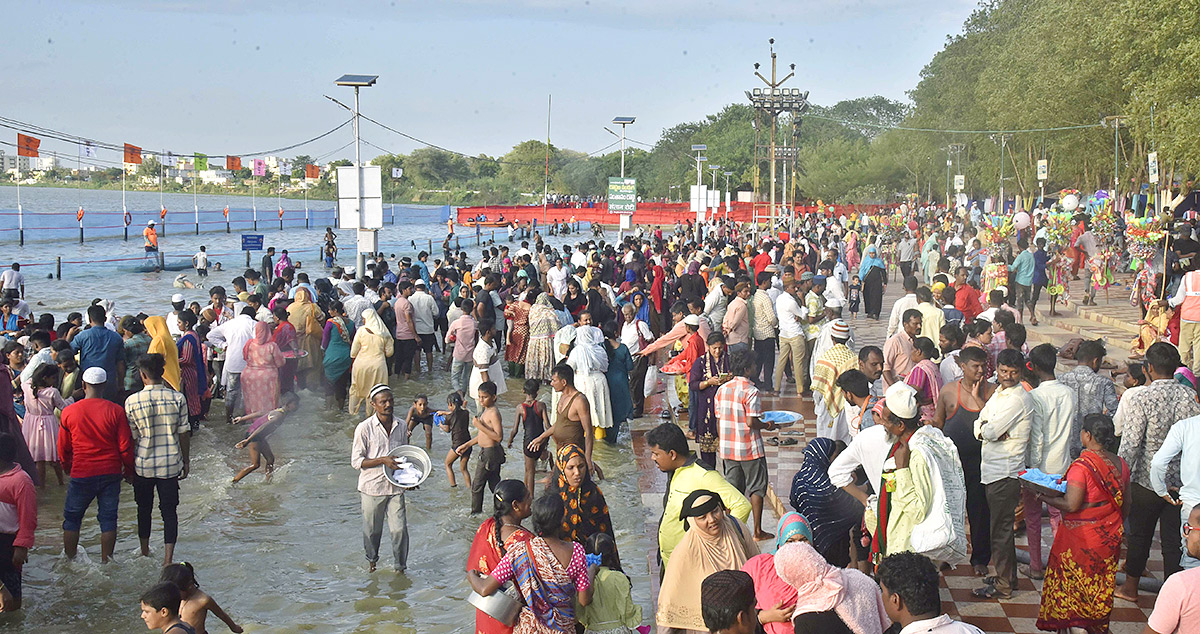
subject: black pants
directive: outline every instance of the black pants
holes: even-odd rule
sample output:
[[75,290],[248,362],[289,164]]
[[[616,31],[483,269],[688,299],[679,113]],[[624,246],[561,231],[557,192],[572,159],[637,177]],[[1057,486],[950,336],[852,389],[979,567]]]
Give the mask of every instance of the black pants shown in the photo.
[[420,345],[419,339],[403,340],[399,338],[396,342],[394,370],[396,374],[411,374],[413,366],[413,358]]
[[1130,498],[1130,511],[1127,517],[1128,525],[1127,541],[1128,547],[1125,571],[1128,576],[1139,577],[1144,572],[1150,549],[1155,525],[1159,525],[1165,575],[1168,576],[1181,570],[1181,517],[1179,507],[1169,504],[1153,491],[1135,483],[1131,483],[1129,492]]
[[971,547],[970,562],[972,566],[988,566],[991,560],[991,545],[990,512],[985,486],[980,482],[980,459],[977,455],[974,459],[968,458],[962,459],[966,489],[966,511],[970,529]]
[[899,265],[901,273],[903,278],[909,277],[912,273],[912,262],[911,261],[907,262],[900,262]]
[[757,387],[763,391],[775,391],[772,384],[775,364],[776,342],[774,338],[753,341],[753,350],[755,357],[754,376]]
[[481,448],[471,488],[472,496],[472,513],[481,513],[483,506],[484,490],[486,486],[492,493],[501,480],[500,475],[501,466],[505,461],[505,455],[502,447],[496,445],[491,447]]
[[996,572],[995,589],[1003,594],[1010,594],[1014,591],[1017,581],[1015,550],[1015,537],[1014,524],[1016,507],[1020,500],[1020,486],[1016,478],[1009,477],[985,485],[991,520],[992,554]]
[[630,376],[629,383],[633,406],[634,416],[639,418],[644,412],[644,407],[645,397],[644,386],[648,365],[648,361],[647,357],[638,355],[635,359],[633,370]]
[[177,542],[178,532],[177,508],[179,501],[179,484],[177,478],[147,478],[135,475],[133,484],[134,494],[137,510],[138,536],[144,539],[151,536],[153,504],[156,490],[159,501],[159,508],[164,526],[164,544],[173,544]]

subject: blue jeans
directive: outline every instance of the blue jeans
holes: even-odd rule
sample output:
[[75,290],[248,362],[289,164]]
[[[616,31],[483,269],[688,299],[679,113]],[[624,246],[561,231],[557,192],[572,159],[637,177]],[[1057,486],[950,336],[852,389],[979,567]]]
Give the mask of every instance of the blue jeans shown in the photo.
[[79,532],[83,517],[93,499],[97,500],[99,521],[102,532],[115,532],[117,528],[117,520],[119,500],[122,478],[121,474],[109,474],[78,478],[71,478],[68,485],[63,513],[64,519],[62,527],[64,531]]

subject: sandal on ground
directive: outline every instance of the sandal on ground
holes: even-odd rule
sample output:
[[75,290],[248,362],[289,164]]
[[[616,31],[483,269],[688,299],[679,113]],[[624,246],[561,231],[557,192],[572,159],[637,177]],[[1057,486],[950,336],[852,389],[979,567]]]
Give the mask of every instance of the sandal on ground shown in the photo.
[[1004,594],[999,591],[992,585],[988,585],[983,587],[972,590],[971,593],[974,598],[991,600],[996,599],[1011,599],[1012,595],[1011,593]]
[[771,437],[764,439],[765,443],[772,446],[776,446],[776,447],[780,445],[780,439],[776,437]]
[[790,446],[798,444],[798,440],[795,438],[783,438],[778,440],[778,444],[781,446]]
[[1020,574],[1034,580],[1043,580],[1045,576],[1044,571],[1033,571],[1029,565],[1025,564],[1020,564],[1017,569]]

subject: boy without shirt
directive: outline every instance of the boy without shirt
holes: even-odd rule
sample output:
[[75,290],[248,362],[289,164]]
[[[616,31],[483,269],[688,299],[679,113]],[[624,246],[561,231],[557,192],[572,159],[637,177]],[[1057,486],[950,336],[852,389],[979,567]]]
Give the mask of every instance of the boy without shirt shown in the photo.
[[506,458],[502,446],[503,436],[503,427],[501,414],[496,406],[497,394],[497,385],[491,381],[486,381],[478,387],[478,399],[482,411],[479,416],[474,417],[473,422],[478,432],[471,440],[457,448],[456,452],[461,455],[469,448],[478,445],[481,449],[475,475],[471,482],[472,498],[472,513],[482,513],[484,487],[487,486],[493,493],[500,480],[500,469]]

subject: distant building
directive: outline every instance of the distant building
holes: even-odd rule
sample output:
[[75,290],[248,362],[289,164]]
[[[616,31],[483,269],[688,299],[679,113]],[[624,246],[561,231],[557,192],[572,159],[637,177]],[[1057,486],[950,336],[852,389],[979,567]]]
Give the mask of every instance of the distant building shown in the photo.
[[227,185],[231,176],[230,170],[219,169],[217,170],[200,170],[199,177],[202,183],[208,185]]
[[12,172],[19,170],[24,173],[30,171],[30,158],[7,154],[2,150],[0,150],[0,171],[5,173]]

